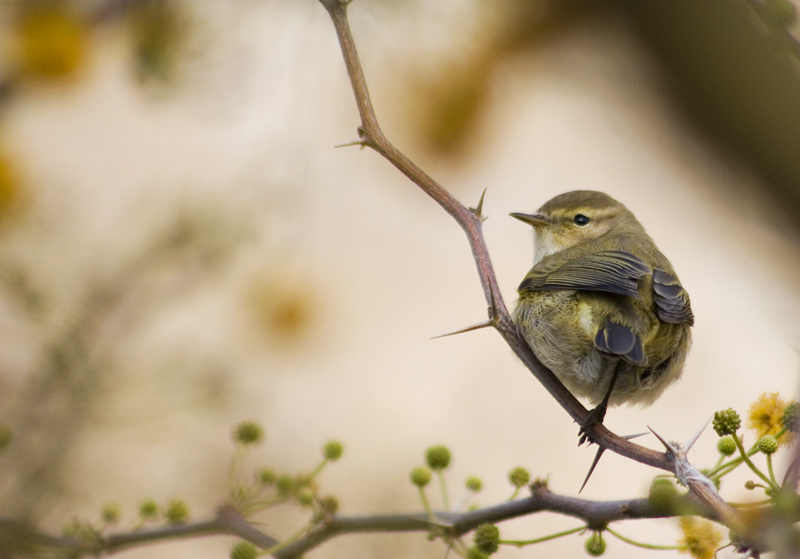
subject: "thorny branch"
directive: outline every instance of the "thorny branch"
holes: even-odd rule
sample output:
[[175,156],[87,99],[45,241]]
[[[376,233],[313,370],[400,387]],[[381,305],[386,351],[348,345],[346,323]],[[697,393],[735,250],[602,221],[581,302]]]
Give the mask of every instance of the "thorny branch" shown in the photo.
[[[470,512],[438,512],[433,524],[426,513],[360,516],[332,516],[324,520],[302,537],[272,553],[277,559],[294,558],[340,534],[367,532],[432,532],[447,537],[458,537],[485,523],[492,523],[544,511],[559,513],[581,519],[589,529],[601,529],[613,521],[674,516],[677,509],[683,514],[695,514],[715,520],[734,528],[741,528],[740,516],[706,483],[684,479],[692,493],[675,502],[676,509],[665,510],[644,499],[609,501],[591,501],[553,494],[544,486],[533,484],[531,496]],[[499,289],[482,233],[481,205],[475,210],[464,206],[391,144],[379,127],[371,102],[346,15],[347,0],[319,0],[332,17],[361,118],[360,143],[377,151],[439,204],[455,219],[467,235],[489,308],[489,325],[493,326],[532,373],[577,423],[584,425],[588,412],[535,357],[528,346],[518,336]],[[0,544],[16,549],[46,549],[63,551],[74,555],[112,553],[138,545],[177,538],[227,534],[235,535],[264,549],[280,545],[277,540],[254,527],[231,506],[222,506],[214,517],[208,520],[114,534],[100,534],[90,541],[67,537],[51,536],[11,520],[0,519]],[[669,446],[666,454],[642,447],[612,433],[600,424],[591,428],[593,439],[602,447],[639,462],[674,473],[691,468],[683,452],[676,452]],[[795,455],[786,477],[794,483],[800,476],[800,453]],[[108,6],[125,6],[129,0],[110,0]]]
[[[528,346],[519,336],[502,299],[482,232],[482,215],[462,205],[440,185],[395,148],[384,135],[379,126],[371,102],[366,82],[347,19],[346,10],[349,0],[319,0],[331,16],[341,48],[361,119],[361,125],[358,130],[362,145],[370,147],[379,153],[438,203],[455,219],[467,235],[487,302],[490,306],[490,321],[514,352],[548,391],[577,423],[585,428],[588,412],[551,372],[538,361]],[[592,440],[601,447],[644,464],[675,473],[675,457],[640,446],[611,432],[601,424],[594,424],[588,427]],[[740,525],[738,516],[715,491],[690,483],[690,489],[711,508],[717,512],[720,519],[731,528]]]
[[[358,516],[333,516],[325,520],[303,537],[271,554],[278,559],[293,559],[339,535],[351,533],[376,532],[434,532],[450,538],[458,537],[485,523],[494,523],[540,512],[553,512],[581,519],[589,529],[598,529],[616,521],[674,516],[674,510],[719,520],[715,514],[690,494],[676,500],[668,511],[645,498],[609,501],[592,501],[559,495],[552,492],[543,485],[534,484],[531,488],[531,496],[468,512],[439,512],[435,514],[437,522],[432,523],[425,512],[405,514]],[[278,545],[278,541],[254,527],[231,506],[222,506],[214,518],[207,520],[114,534],[99,534],[89,541],[71,537],[55,537],[40,532],[14,521],[0,519],[0,544],[6,550],[57,550],[73,556],[115,553],[135,546],[167,540],[210,535],[235,535],[267,550]]]

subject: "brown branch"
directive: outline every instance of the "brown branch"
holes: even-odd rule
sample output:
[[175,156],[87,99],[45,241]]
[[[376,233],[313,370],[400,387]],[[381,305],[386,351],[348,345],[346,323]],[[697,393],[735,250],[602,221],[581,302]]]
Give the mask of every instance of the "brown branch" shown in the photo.
[[692,514],[719,521],[717,515],[692,495],[687,495],[674,499],[669,510],[653,504],[647,498],[609,501],[592,501],[554,494],[546,487],[533,484],[531,496],[474,511],[462,513],[446,512],[435,512],[436,523],[431,523],[427,513],[341,517],[334,517],[299,540],[287,546],[273,555],[278,559],[293,559],[336,536],[349,533],[370,532],[417,532],[421,531],[437,533],[446,538],[457,538],[486,523],[495,523],[540,512],[555,512],[583,520],[588,528],[602,529],[612,522],[625,520],[672,517],[678,514]]
[[[538,361],[529,347],[519,336],[502,299],[482,232],[481,216],[465,207],[389,142],[379,127],[370,98],[366,82],[349,26],[346,11],[349,0],[319,0],[331,16],[341,48],[361,119],[359,134],[363,145],[373,148],[444,208],[457,222],[467,235],[478,270],[479,276],[495,327],[514,352],[546,389],[577,423],[585,428],[588,412],[551,372]],[[609,431],[601,424],[589,425],[592,440],[602,447],[635,461],[675,473],[674,462],[665,454],[640,446]],[[738,515],[716,494],[692,487],[693,491],[711,507],[719,511],[719,517],[725,519],[727,523],[737,524]]]
[[0,519],[0,543],[3,548],[11,551],[48,549],[69,552],[70,556],[109,554],[118,552],[135,546],[169,540],[210,535],[236,535],[264,549],[270,548],[280,544],[277,540],[255,528],[244,519],[232,506],[222,506],[214,518],[202,521],[177,524],[156,528],[104,535],[99,533],[88,539],[69,536],[56,537],[38,531],[25,524],[7,519]]
[[[339,535],[372,532],[432,532],[445,538],[459,537],[486,523],[494,523],[540,512],[554,512],[583,520],[588,528],[601,529],[613,521],[670,517],[679,514],[693,514],[719,521],[716,513],[690,494],[674,498],[669,507],[659,506],[645,498],[609,501],[592,501],[554,494],[544,485],[533,484],[531,488],[531,496],[464,513],[448,512],[435,512],[436,522],[432,522],[426,512],[404,514],[357,516],[332,516],[302,537],[273,553],[277,559],[288,559],[296,557]],[[231,506],[226,505],[220,508],[216,516],[208,520],[105,535],[97,534],[88,539],[51,536],[14,520],[0,519],[0,544],[9,551],[32,550],[59,550],[72,556],[110,554],[146,544],[191,537],[214,535],[235,535],[263,549],[268,549],[280,545],[277,540],[254,527]]]
[[[585,426],[588,412],[551,372],[538,361],[527,344],[519,337],[501,295],[483,236],[481,219],[455,199],[440,185],[395,148],[386,138],[378,125],[346,15],[346,2],[334,0],[320,0],[331,16],[335,27],[362,121],[358,131],[364,145],[370,147],[382,155],[440,205],[453,217],[466,233],[471,247],[487,302],[490,306],[490,316],[495,318],[495,327],[510,347],[548,391],[580,426]],[[613,434],[601,425],[594,425],[590,430],[597,443],[619,454],[657,468],[672,471],[672,467],[664,454],[639,446]]]

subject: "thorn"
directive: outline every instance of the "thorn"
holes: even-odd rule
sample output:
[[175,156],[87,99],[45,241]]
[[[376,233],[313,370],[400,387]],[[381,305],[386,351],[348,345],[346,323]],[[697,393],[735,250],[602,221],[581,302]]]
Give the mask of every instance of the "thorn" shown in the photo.
[[451,332],[439,335],[429,338],[431,340],[468,332],[488,327],[492,327],[496,325],[494,320],[488,320],[483,322],[476,324]]
[[632,440],[632,439],[647,435],[649,433],[646,432],[620,437],[626,440]]
[[606,449],[603,447],[599,447],[596,454],[584,481],[580,488],[579,493],[580,494],[586,485],[593,472],[598,464],[601,457]]
[[711,421],[711,417],[698,431],[686,444],[683,448],[684,452],[688,452],[695,443],[699,437]]
[[[582,492],[596,467],[603,453],[606,449],[603,447],[598,447],[597,452],[579,492],[580,493]],[[620,437],[626,440],[631,440],[648,434],[646,431],[641,433],[624,436]]]
[[357,140],[352,142],[336,145],[335,144],[334,148],[338,148],[354,146],[358,145],[362,150],[366,145],[365,141],[361,140]]
[[676,477],[681,484],[688,487],[691,482],[701,484],[707,487],[712,493],[717,493],[714,483],[711,481],[690,464],[686,456],[687,452],[696,441],[699,436],[708,424],[707,421],[702,429],[692,437],[692,439],[685,445],[673,442],[668,442],[659,435],[648,426],[648,428],[659,440],[665,447],[668,460],[674,464]]
[[647,426],[648,430],[659,440],[670,453],[675,454],[680,451],[680,445],[673,443],[667,441],[663,438],[651,428]]
[[[596,467],[603,453],[606,449],[603,447],[598,447],[598,450],[592,463],[584,481],[579,491],[580,494],[585,487],[588,481]],[[629,440],[643,436],[648,434],[646,431],[641,433],[635,434],[620,437],[626,440]]]
[[482,215],[482,208],[486,192],[485,188],[481,195],[478,203],[476,208],[470,208],[474,215],[478,219],[482,222],[488,218]]

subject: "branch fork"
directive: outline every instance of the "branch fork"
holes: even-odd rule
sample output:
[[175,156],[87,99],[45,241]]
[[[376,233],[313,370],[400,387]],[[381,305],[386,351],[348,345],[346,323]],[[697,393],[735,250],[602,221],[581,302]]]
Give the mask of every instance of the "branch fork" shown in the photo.
[[[588,411],[534,355],[530,348],[520,337],[502,298],[482,231],[482,197],[476,209],[467,209],[439,184],[390,143],[381,130],[371,102],[366,82],[345,11],[350,0],[319,0],[331,16],[351,83],[361,120],[358,132],[363,144],[374,149],[432,198],[455,219],[467,236],[477,268],[479,277],[490,312],[490,320],[453,333],[457,333],[493,326],[530,371],[578,424],[586,427]],[[587,433],[600,447],[647,465],[678,474],[680,461],[676,461],[676,453],[668,449],[668,453],[658,452],[638,445],[611,432],[601,424],[594,424],[586,428]],[[716,491],[708,491],[705,484],[687,478],[690,490],[711,509],[719,511],[721,520],[730,526],[740,525],[739,515],[725,503]]]

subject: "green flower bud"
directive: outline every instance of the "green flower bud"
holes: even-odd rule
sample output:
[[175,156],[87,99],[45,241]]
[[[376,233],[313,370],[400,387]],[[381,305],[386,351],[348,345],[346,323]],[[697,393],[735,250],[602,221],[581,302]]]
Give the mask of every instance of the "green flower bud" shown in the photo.
[[484,524],[475,529],[473,539],[476,549],[485,554],[490,555],[498,551],[499,547],[500,533],[498,527],[492,524]]
[[259,480],[261,484],[266,485],[272,485],[276,480],[277,476],[273,469],[269,468],[262,468],[259,473]]
[[428,466],[431,470],[438,471],[443,470],[449,466],[451,459],[451,454],[448,448],[442,445],[436,445],[438,446],[433,446],[427,449],[426,454],[426,461]]
[[300,504],[304,506],[308,506],[312,504],[314,500],[314,494],[312,490],[308,487],[304,487],[298,491],[297,495],[297,499]]
[[530,475],[527,469],[521,467],[517,467],[509,472],[509,480],[512,485],[519,488],[528,484],[530,480]]
[[411,471],[410,478],[413,484],[420,488],[424,487],[431,481],[432,473],[428,468],[420,466]]
[[157,503],[153,500],[147,500],[142,502],[139,508],[139,515],[140,519],[145,520],[152,520],[157,518],[159,513],[159,509]]
[[758,440],[757,444],[758,448],[762,453],[766,454],[770,454],[774,453],[778,449],[778,445],[777,441],[774,436],[770,435],[764,435]]
[[739,428],[741,424],[741,420],[737,412],[731,408],[730,409],[715,412],[713,419],[713,427],[716,433],[721,437],[725,435],[733,435]]
[[751,480],[747,480],[744,485],[745,489],[750,490],[754,490],[756,487],[756,483]]
[[465,485],[467,489],[473,492],[479,492],[482,488],[482,481],[479,477],[475,476],[470,476],[465,480]]
[[186,522],[189,518],[189,509],[187,504],[180,499],[176,498],[171,500],[164,512],[166,519],[169,524],[178,524]]
[[292,494],[297,488],[297,484],[295,478],[288,474],[281,474],[276,478],[275,483],[278,494],[282,496],[288,496]]
[[252,445],[260,443],[263,437],[263,431],[260,425],[254,422],[245,421],[238,424],[234,430],[233,435],[233,439],[237,444],[246,445]]
[[669,479],[665,478],[655,478],[651,484],[648,497],[649,502],[655,507],[664,512],[669,512],[675,510],[676,500],[679,494],[678,490],[674,483]]
[[482,552],[474,546],[467,549],[466,554],[466,559],[488,559],[488,555]]
[[335,514],[339,508],[339,504],[338,499],[334,496],[327,496],[319,499],[319,506],[321,511],[326,514],[331,515]]
[[230,559],[257,559],[258,551],[255,545],[246,541],[240,541],[231,550],[230,555]]
[[323,451],[325,458],[331,461],[335,461],[339,459],[343,452],[343,446],[340,442],[336,441],[330,441],[324,446]]
[[732,435],[725,435],[720,438],[717,443],[717,449],[719,453],[725,456],[730,456],[736,452],[737,446],[735,441]]
[[10,445],[13,438],[13,434],[11,430],[7,425],[0,423],[0,451],[4,450],[4,449]]
[[108,504],[103,507],[101,512],[101,516],[103,520],[106,524],[115,524],[119,522],[121,514],[119,508],[116,504]]
[[593,531],[585,543],[585,548],[588,554],[592,556],[599,556],[603,555],[606,549],[606,543],[600,531]]
[[785,409],[782,421],[783,422],[783,426],[792,432],[797,432],[798,430],[797,420],[798,410],[800,410],[800,403],[796,402],[792,402]]

